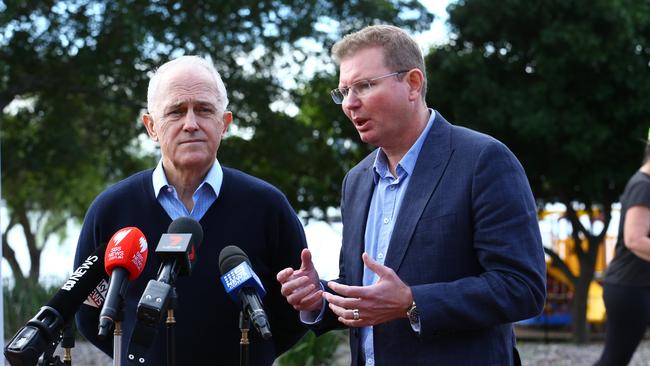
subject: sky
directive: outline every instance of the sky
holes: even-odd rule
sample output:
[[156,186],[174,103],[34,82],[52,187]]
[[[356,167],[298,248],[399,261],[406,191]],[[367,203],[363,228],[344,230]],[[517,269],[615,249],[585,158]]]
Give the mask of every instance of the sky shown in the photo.
[[434,21],[428,31],[414,36],[424,51],[426,52],[431,46],[443,44],[448,40],[448,28],[446,24],[448,17],[446,9],[450,2],[447,0],[420,0],[421,3],[431,12],[435,15]]

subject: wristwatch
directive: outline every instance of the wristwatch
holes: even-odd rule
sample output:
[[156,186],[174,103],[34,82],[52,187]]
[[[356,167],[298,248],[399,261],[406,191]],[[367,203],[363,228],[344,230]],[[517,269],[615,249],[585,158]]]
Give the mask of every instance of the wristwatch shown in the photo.
[[419,322],[419,312],[416,306],[415,300],[407,310],[406,314],[411,324],[418,324]]

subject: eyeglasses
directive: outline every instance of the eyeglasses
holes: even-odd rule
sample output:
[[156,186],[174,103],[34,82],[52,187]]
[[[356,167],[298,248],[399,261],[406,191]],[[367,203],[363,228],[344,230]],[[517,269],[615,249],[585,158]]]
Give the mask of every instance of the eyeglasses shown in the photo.
[[360,80],[346,87],[337,88],[330,91],[330,93],[333,100],[336,104],[342,104],[343,100],[347,97],[350,92],[354,95],[358,97],[365,95],[371,90],[373,85],[375,81],[393,76],[397,76],[404,73],[408,72],[410,70],[403,70],[370,79]]

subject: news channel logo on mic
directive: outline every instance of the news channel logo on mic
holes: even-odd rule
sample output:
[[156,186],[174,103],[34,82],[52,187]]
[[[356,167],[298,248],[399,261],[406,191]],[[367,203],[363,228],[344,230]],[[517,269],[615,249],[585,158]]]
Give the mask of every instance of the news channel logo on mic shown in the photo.
[[227,292],[235,302],[239,303],[240,301],[238,294],[239,290],[243,287],[248,286],[254,287],[258,289],[259,296],[262,297],[267,293],[261,283],[261,281],[246,262],[243,261],[220,278],[223,285]]

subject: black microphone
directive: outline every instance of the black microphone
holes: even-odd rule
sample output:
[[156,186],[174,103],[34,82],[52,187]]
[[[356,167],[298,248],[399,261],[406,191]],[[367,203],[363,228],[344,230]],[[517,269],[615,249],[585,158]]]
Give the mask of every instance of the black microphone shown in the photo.
[[261,282],[258,277],[253,271],[248,257],[239,247],[230,245],[222,249],[219,256],[219,265],[222,275],[221,280],[227,293],[236,301],[239,299],[242,307],[255,327],[265,340],[272,337],[267,316],[263,308],[259,295],[264,296],[265,292]]
[[155,251],[157,256],[162,263],[158,272],[158,281],[169,284],[173,284],[178,275],[183,276],[190,275],[194,263],[196,259],[195,251],[200,245],[203,239],[203,231],[200,223],[189,217],[179,217],[169,225],[167,233],[162,234],[161,238]]
[[203,230],[199,222],[189,217],[181,217],[176,219],[169,225],[167,233],[162,234],[155,252],[161,263],[158,273],[157,280],[150,280],[145,289],[137,306],[136,313],[136,322],[129,343],[127,354],[128,360],[137,360],[141,365],[148,361],[148,351],[157,335],[157,329],[171,302],[173,309],[176,296],[173,286],[177,276],[185,276],[191,274],[192,267],[196,259],[196,251],[203,239]]
[[159,269],[157,280],[150,280],[137,306],[137,316],[138,322],[150,326],[156,326],[161,320],[168,305],[173,285],[177,275],[189,275],[193,264],[196,259],[195,249],[201,244],[203,237],[203,231],[200,223],[189,217],[180,217],[171,222],[168,228],[168,233],[163,233],[156,249],[156,253],[162,263]]
[[104,255],[107,245],[102,245],[95,250],[72,274],[46,305],[14,335],[5,348],[4,354],[8,362],[13,366],[24,365],[36,365],[40,356],[49,348],[54,349],[61,339],[64,325],[68,324],[83,302],[101,281],[107,278],[104,266]]

